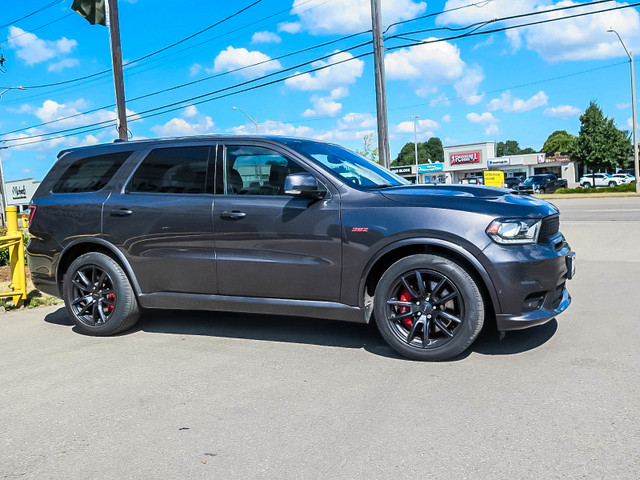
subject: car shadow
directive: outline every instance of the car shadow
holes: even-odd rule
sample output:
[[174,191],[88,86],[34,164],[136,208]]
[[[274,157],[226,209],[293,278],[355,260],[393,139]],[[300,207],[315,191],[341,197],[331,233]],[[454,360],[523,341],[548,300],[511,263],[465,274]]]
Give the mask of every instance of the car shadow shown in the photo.
[[[224,338],[245,339],[294,343],[355,349],[363,349],[375,355],[395,359],[404,359],[386,344],[374,325],[369,325],[303,317],[287,317],[271,315],[259,315],[225,312],[180,311],[166,310],[146,310],[134,328],[117,335],[126,335],[139,331],[162,334],[187,335],[199,335]],[[464,360],[473,352],[485,355],[508,355],[520,353],[536,348],[545,343],[554,335],[557,329],[557,323],[555,319],[546,324],[525,330],[509,332],[502,341],[494,327],[485,328],[471,347],[449,361],[457,361]],[[45,322],[62,326],[74,326],[64,307],[45,316]]]

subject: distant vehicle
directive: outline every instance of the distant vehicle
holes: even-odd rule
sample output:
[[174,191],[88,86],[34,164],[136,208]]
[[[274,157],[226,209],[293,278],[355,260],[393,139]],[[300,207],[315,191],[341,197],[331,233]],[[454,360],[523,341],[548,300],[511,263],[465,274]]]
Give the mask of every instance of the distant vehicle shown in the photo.
[[519,177],[506,177],[504,181],[504,184],[505,188],[516,190],[518,186],[522,181],[523,180]]
[[635,183],[635,178],[633,175],[626,173],[617,173],[610,176],[613,178],[622,180],[622,183]]
[[568,184],[566,179],[558,179],[556,175],[552,174],[540,174],[529,177],[517,187],[518,192],[526,194],[541,193],[541,194],[554,192],[559,188],[567,188]]
[[625,183],[622,178],[617,178],[605,173],[595,173],[586,175],[580,178],[579,182],[580,186],[584,188],[588,188],[593,187],[595,181],[595,187],[614,187],[623,183]]

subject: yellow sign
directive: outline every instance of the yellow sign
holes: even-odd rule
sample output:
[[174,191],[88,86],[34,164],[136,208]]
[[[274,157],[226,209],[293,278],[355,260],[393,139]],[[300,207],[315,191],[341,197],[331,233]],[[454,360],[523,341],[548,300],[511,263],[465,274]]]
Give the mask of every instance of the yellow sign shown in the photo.
[[488,186],[503,187],[505,186],[504,181],[504,171],[493,171],[485,170],[484,173],[484,185]]

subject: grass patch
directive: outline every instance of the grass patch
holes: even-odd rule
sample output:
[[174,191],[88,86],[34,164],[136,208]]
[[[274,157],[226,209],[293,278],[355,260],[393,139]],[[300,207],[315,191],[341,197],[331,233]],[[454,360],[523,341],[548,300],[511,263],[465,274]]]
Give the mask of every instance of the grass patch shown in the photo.
[[580,188],[582,187],[574,188],[561,188],[556,190],[555,193],[560,194],[579,194],[602,193],[635,193],[635,183],[625,184],[619,185],[615,187],[602,187]]

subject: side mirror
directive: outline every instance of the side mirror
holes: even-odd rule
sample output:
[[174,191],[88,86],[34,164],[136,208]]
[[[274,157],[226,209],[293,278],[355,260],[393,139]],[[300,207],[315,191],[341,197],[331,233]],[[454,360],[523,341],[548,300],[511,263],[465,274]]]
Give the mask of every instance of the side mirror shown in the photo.
[[288,175],[285,179],[285,194],[305,198],[321,199],[325,196],[326,192],[320,189],[316,178],[310,173],[304,172],[306,173],[297,173]]

